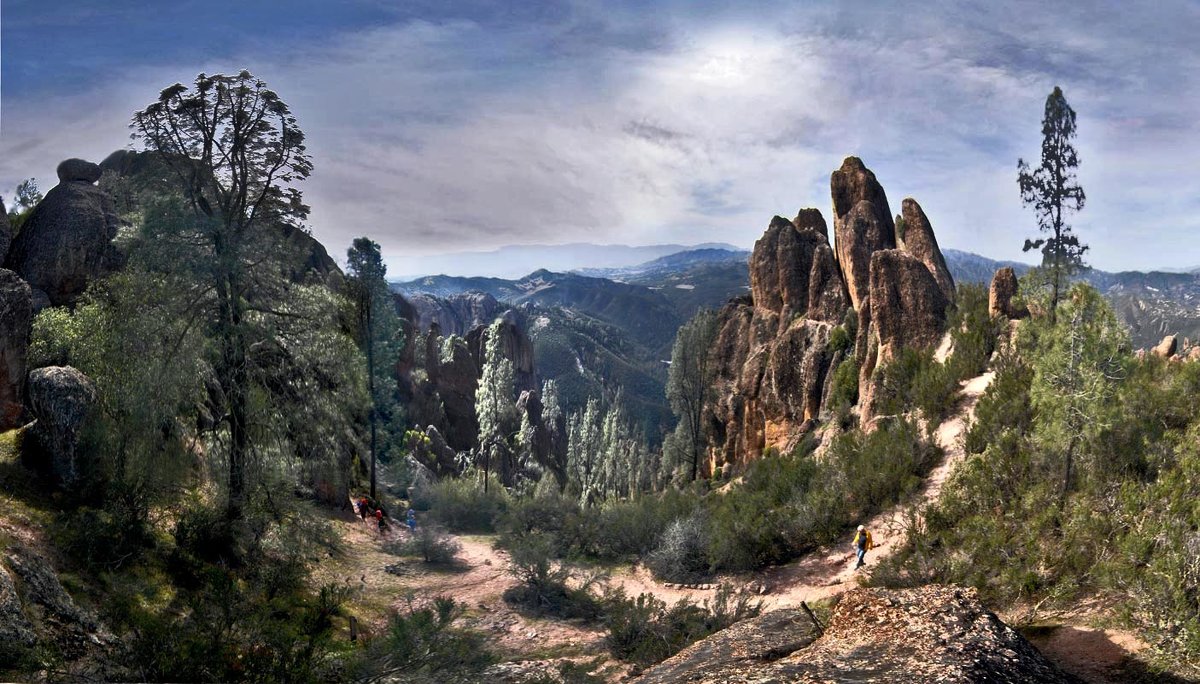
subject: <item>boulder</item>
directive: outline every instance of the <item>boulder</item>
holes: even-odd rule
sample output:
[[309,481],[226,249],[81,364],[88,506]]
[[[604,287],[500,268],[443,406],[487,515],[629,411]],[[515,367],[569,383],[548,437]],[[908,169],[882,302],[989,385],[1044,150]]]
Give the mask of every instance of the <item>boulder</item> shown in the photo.
[[686,682],[699,684],[767,682],[939,682],[959,684],[986,682],[1024,682],[1042,684],[1077,684],[1078,680],[1060,671],[1017,632],[984,607],[974,589],[933,585],[909,590],[854,589],[843,594],[823,631],[815,628],[807,614],[797,609],[776,610],[734,625],[692,645],[667,660],[646,670],[635,682],[647,684]]
[[56,170],[60,183],[74,182],[95,183],[101,178],[102,170],[99,165],[82,159],[73,158],[62,161]]
[[896,248],[895,227],[884,190],[870,170],[856,157],[848,157],[831,176],[831,192],[833,204],[835,252],[853,307],[858,310],[867,295],[870,257],[875,250]]
[[417,448],[413,448],[411,452],[418,461],[439,477],[458,475],[459,467],[456,451],[449,446],[436,426],[429,425],[424,432],[427,442]]
[[28,383],[29,408],[36,421],[33,434],[43,454],[48,458],[51,473],[60,484],[69,486],[75,483],[84,472],[77,453],[78,442],[85,422],[96,399],[96,391],[91,381],[81,372],[71,366],[52,366],[34,370],[29,374]]
[[989,312],[992,317],[1003,317],[1009,319],[1016,319],[1023,318],[1029,315],[1029,309],[1023,306],[1018,306],[1012,301],[1018,291],[1018,280],[1013,269],[1006,266],[997,270],[991,282],[989,289]]
[[1152,353],[1157,356],[1163,358],[1171,358],[1176,355],[1178,348],[1178,339],[1176,334],[1171,334],[1164,337],[1160,343],[1153,348]]
[[929,221],[919,204],[913,198],[905,198],[902,203],[903,232],[897,227],[897,243],[899,247],[924,263],[949,301],[955,301],[955,286]]
[[30,337],[33,312],[32,296],[29,286],[12,271],[0,268],[0,321],[4,321],[0,328],[0,432],[22,425],[24,412],[22,402],[27,372],[26,358]]
[[12,238],[12,231],[6,208],[0,199],[0,265],[4,264],[10,249]]
[[[91,281],[122,265],[122,257],[111,242],[117,234],[119,222],[112,201],[106,193],[85,179],[64,180],[51,189],[25,220],[23,227],[13,242],[6,261],[7,267],[16,272],[35,289],[43,291],[53,305],[68,305],[73,303]],[[81,170],[67,176],[82,175]],[[67,169],[74,169],[77,165],[69,164]]]

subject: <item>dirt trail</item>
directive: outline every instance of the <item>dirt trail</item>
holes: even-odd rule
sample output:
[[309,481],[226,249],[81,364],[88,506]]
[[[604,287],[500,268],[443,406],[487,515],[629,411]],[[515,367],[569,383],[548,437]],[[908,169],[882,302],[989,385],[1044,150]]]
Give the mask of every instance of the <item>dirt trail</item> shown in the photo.
[[[876,563],[890,555],[903,543],[906,523],[911,514],[938,497],[951,472],[964,457],[963,436],[977,402],[995,375],[989,372],[963,383],[956,412],[936,430],[935,439],[945,452],[944,460],[929,474],[917,496],[911,501],[879,514],[864,524],[872,531],[875,547],[868,555],[868,563]],[[740,587],[765,586],[764,607],[768,609],[797,606],[802,602],[828,598],[854,586],[853,556],[848,539],[844,546],[823,549],[791,563],[758,572],[718,578]],[[460,537],[464,572],[433,574],[420,571],[419,564],[391,559],[392,566],[411,567],[401,584],[425,593],[445,593],[491,613],[502,610],[500,596],[514,581],[506,572],[507,554],[492,547],[490,537]],[[689,588],[665,584],[654,579],[642,565],[612,571],[609,584],[623,587],[628,596],[649,593],[670,603],[685,598],[700,602],[715,594],[711,588]],[[586,629],[574,634],[582,639]]]

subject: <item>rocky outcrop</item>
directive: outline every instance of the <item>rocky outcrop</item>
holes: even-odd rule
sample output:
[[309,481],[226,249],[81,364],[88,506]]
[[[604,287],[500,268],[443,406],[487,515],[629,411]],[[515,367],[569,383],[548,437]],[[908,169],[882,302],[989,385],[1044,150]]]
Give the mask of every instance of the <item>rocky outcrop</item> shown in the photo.
[[946,328],[947,310],[952,301],[946,297],[934,276],[921,260],[909,253],[897,249],[876,251],[871,257],[870,278],[870,306],[863,309],[865,316],[860,315],[860,331],[865,330],[865,340],[860,334],[860,347],[856,352],[862,361],[860,367],[859,398],[860,416],[863,424],[869,424],[875,413],[878,378],[873,372],[896,358],[903,348],[932,349],[938,345]]
[[8,546],[0,560],[0,645],[12,647],[32,647],[41,642],[61,655],[71,659],[111,648],[114,638],[92,613],[79,607],[65,590],[49,561],[26,545],[18,542]]
[[897,244],[899,248],[915,257],[923,263],[932,275],[938,286],[949,301],[953,301],[955,297],[955,285],[928,219],[919,204],[913,198],[905,198],[902,202],[902,224],[897,225]]
[[726,463],[743,464],[769,446],[788,449],[804,424],[818,417],[826,378],[836,359],[827,342],[834,326],[842,321],[848,306],[848,296],[833,253],[827,242],[825,222],[818,209],[803,209],[793,222],[776,216],[756,244],[750,259],[751,296],[730,301],[718,314],[718,336],[712,351],[717,399],[706,414],[712,445],[709,467],[712,471]]
[[53,366],[34,370],[29,374],[28,385],[29,409],[36,420],[33,433],[40,451],[47,461],[48,469],[58,483],[69,486],[76,482],[84,470],[78,458],[77,447],[84,424],[96,399],[96,392],[92,383],[83,373],[69,366]]
[[24,412],[22,400],[27,372],[26,357],[30,337],[33,312],[32,297],[29,286],[12,271],[0,268],[0,350],[0,432],[22,425]]
[[420,463],[439,477],[457,475],[460,469],[458,464],[457,453],[447,443],[436,426],[431,425],[426,428],[423,440],[416,440],[408,445],[411,455]]
[[936,585],[906,590],[856,589],[843,594],[822,633],[801,610],[779,610],[739,623],[693,645],[645,672],[636,682],[647,684],[689,682],[696,684],[767,682],[943,682],[947,683],[1020,682],[1051,684],[1076,684],[1077,680],[1059,670],[1012,628],[1004,624],[981,604],[976,590]]
[[9,252],[12,240],[12,231],[6,208],[0,199],[0,266],[5,263]]
[[876,250],[896,248],[895,228],[885,193],[875,176],[858,157],[848,157],[831,176],[831,190],[834,214],[835,252],[842,276],[847,288],[852,306],[858,311],[866,298],[869,285],[870,256]]
[[[502,355],[512,363],[514,371],[514,393],[537,389],[538,385],[535,368],[533,344],[523,325],[514,312],[510,309],[502,317],[499,329],[501,351]],[[475,363],[481,375],[485,360],[485,352],[492,320],[486,324],[478,325],[467,333],[466,339]]]
[[112,243],[118,231],[118,220],[112,200],[88,178],[99,178],[99,166],[73,158],[59,165],[60,181],[30,213],[12,244],[5,266],[20,275],[36,291],[41,291],[52,305],[68,305],[73,303],[91,281],[120,266],[123,259]]
[[60,183],[79,181],[90,184],[98,182],[102,174],[102,168],[97,164],[76,158],[72,158],[63,161],[58,165],[56,172]]
[[1000,317],[1012,320],[1026,317],[1030,314],[1026,307],[1018,305],[1013,301],[1018,292],[1018,280],[1013,268],[1005,266],[997,270],[991,281],[989,289],[989,312],[992,317]]
[[435,322],[444,334],[454,334],[465,336],[476,327],[489,324],[507,308],[491,295],[483,292],[472,291],[445,297],[423,294],[410,295],[405,298],[415,313],[414,323],[422,330],[428,330]]
[[1176,355],[1178,348],[1178,338],[1176,334],[1171,334],[1164,337],[1161,342],[1152,349],[1152,353],[1157,356],[1163,358],[1171,358]]
[[[903,347],[935,347],[945,331],[947,308],[953,301],[954,285],[927,217],[916,202],[908,198],[903,204],[905,236],[899,243],[882,186],[860,160],[851,156],[831,177],[836,247],[828,245],[826,224],[818,209],[802,209],[794,220],[774,217],[749,258],[751,295],[732,300],[718,312],[718,333],[710,354],[716,398],[706,409],[705,422],[709,440],[708,473],[727,464],[739,465],[758,457],[767,446],[787,450],[827,412],[833,370],[850,354],[847,331],[842,331],[838,345],[830,344],[834,332],[851,314],[858,318],[853,354],[860,370],[859,395],[870,400],[875,367],[894,358]],[[860,410],[869,417],[870,401],[860,403]]]
[[481,369],[477,364],[466,341],[456,335],[441,339],[436,375],[435,387],[443,408],[446,422],[444,435],[448,444],[458,452],[477,448],[479,425],[475,410],[475,394]]
[[527,390],[522,392],[516,403],[518,412],[522,417],[522,428],[528,425],[533,433],[529,435],[532,454],[537,463],[543,468],[550,471],[561,481],[565,478],[565,465],[557,460],[552,441],[552,432],[545,423],[543,416],[544,408],[540,395],[536,390]]

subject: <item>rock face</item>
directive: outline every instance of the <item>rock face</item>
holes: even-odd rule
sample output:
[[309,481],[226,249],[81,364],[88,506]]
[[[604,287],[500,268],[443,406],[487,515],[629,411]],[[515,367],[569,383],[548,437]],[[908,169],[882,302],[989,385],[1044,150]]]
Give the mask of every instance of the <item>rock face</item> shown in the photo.
[[62,179],[31,212],[13,243],[5,265],[20,275],[36,291],[42,291],[52,305],[68,305],[73,303],[91,281],[120,266],[122,259],[112,242],[118,231],[118,221],[113,204],[108,195],[93,184],[92,177],[98,178],[99,166],[80,160],[67,160],[60,165],[59,174]]
[[[710,355],[717,398],[706,410],[709,450],[707,473],[728,464],[740,465],[757,457],[768,446],[788,451],[827,409],[834,371],[846,359],[860,368],[860,412],[869,419],[875,368],[891,360],[905,347],[929,348],[937,345],[945,331],[947,307],[954,301],[954,285],[927,217],[915,201],[908,199],[903,203],[905,238],[898,242],[884,191],[870,171],[852,156],[831,177],[836,247],[829,247],[825,222],[818,209],[803,209],[792,221],[776,216],[756,244],[749,262],[751,295],[731,300],[718,314],[718,334]],[[857,317],[858,330],[851,360],[848,343],[831,344],[832,335],[849,315]]]
[[[513,363],[515,393],[539,388],[534,363],[534,351],[532,342],[516,315],[511,310],[506,312],[502,318],[500,328],[502,356]],[[492,320],[485,324],[478,325],[469,331],[466,337],[473,358],[481,375],[485,360],[485,350]]]
[[847,305],[845,289],[823,231],[824,221],[817,209],[804,209],[794,222],[775,216],[763,237],[757,241],[750,260],[751,296],[732,300],[718,313],[718,334],[710,358],[715,369],[716,402],[706,409],[706,422],[710,427],[710,472],[727,463],[742,465],[769,445],[787,449],[800,434],[796,428],[819,415],[825,378],[838,359],[827,347],[832,327],[843,318]]
[[416,316],[414,323],[422,330],[426,330],[436,322],[444,334],[454,334],[465,336],[475,327],[489,324],[507,308],[490,295],[482,292],[467,292],[447,297],[441,297],[425,294],[419,294],[406,297]]
[[949,301],[953,301],[955,296],[955,287],[952,277],[941,252],[929,221],[919,204],[913,198],[905,198],[902,202],[903,233],[897,228],[897,243],[899,248],[915,257],[923,263],[932,275],[938,286]]
[[70,485],[76,482],[83,471],[77,457],[77,445],[84,424],[96,397],[96,392],[91,382],[83,373],[69,366],[53,366],[34,370],[29,374],[28,387],[29,409],[37,420],[33,433],[41,450],[48,458],[51,472],[60,484]]
[[5,646],[33,646],[40,641],[54,644],[67,658],[78,658],[87,652],[111,648],[113,637],[94,615],[78,606],[64,588],[50,563],[30,548],[19,542],[10,545],[0,557],[0,639]]
[[1152,349],[1154,355],[1164,358],[1171,358],[1176,355],[1178,348],[1178,340],[1177,335],[1172,334],[1164,337],[1162,341]]
[[26,355],[30,336],[33,311],[30,287],[12,271],[0,268],[0,342],[0,431],[11,429],[21,424],[23,415],[22,399],[26,376]]
[[842,276],[849,293],[851,304],[856,310],[861,309],[869,284],[870,255],[876,250],[896,248],[895,228],[884,190],[870,170],[856,157],[848,157],[840,168],[831,174],[831,187],[834,215],[835,252]]
[[0,265],[4,264],[7,258],[10,248],[12,240],[12,231],[6,208],[4,206],[2,201],[0,201]]
[[690,682],[697,684],[768,682],[944,682],[948,683],[1019,682],[1054,684],[1078,684],[1074,678],[1060,671],[1015,631],[982,606],[974,589],[937,585],[908,590],[856,589],[843,595],[822,634],[801,610],[778,610],[735,625],[693,645],[647,671],[636,681],[643,684]]
[[1018,291],[1018,281],[1014,270],[1010,267],[1003,267],[998,269],[992,279],[989,289],[989,312],[992,317],[1001,317],[1009,319],[1018,319],[1028,316],[1028,310],[1023,307],[1018,308],[1013,301]]

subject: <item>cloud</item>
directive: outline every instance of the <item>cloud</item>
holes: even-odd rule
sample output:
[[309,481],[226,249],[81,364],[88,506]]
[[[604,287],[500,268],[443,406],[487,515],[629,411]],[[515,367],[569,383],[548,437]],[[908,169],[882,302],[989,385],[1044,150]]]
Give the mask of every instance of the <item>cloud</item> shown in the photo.
[[523,243],[624,242],[635,244],[716,241],[750,245],[774,215],[813,205],[829,213],[828,175],[847,154],[858,154],[876,171],[896,210],[903,196],[916,196],[932,219],[941,243],[1001,258],[1021,258],[1020,243],[1032,234],[1033,216],[1020,206],[1015,183],[1016,157],[1037,158],[1043,98],[1059,83],[1079,113],[1081,175],[1090,203],[1074,221],[1097,267],[1116,268],[1186,265],[1196,259],[1179,248],[1198,224],[1200,198],[1183,183],[1200,163],[1200,130],[1191,114],[1200,108],[1200,56],[1189,46],[1200,21],[1195,5],[1166,2],[1128,17],[1097,5],[1050,7],[1045,3],[765,4],[728,9],[681,2],[651,16],[629,5],[574,2],[531,4],[520,17],[463,4],[433,13],[416,8],[391,24],[337,33],[300,49],[285,42],[212,58],[211,65],[146,66],[126,73],[119,84],[33,101],[6,101],[0,148],[0,187],[11,187],[34,169],[51,169],[63,156],[98,155],[125,143],[124,122],[160,88],[199,70],[248,65],[288,100],[308,134],[317,170],[304,187],[314,232],[337,255],[358,234],[372,235],[389,258]]

